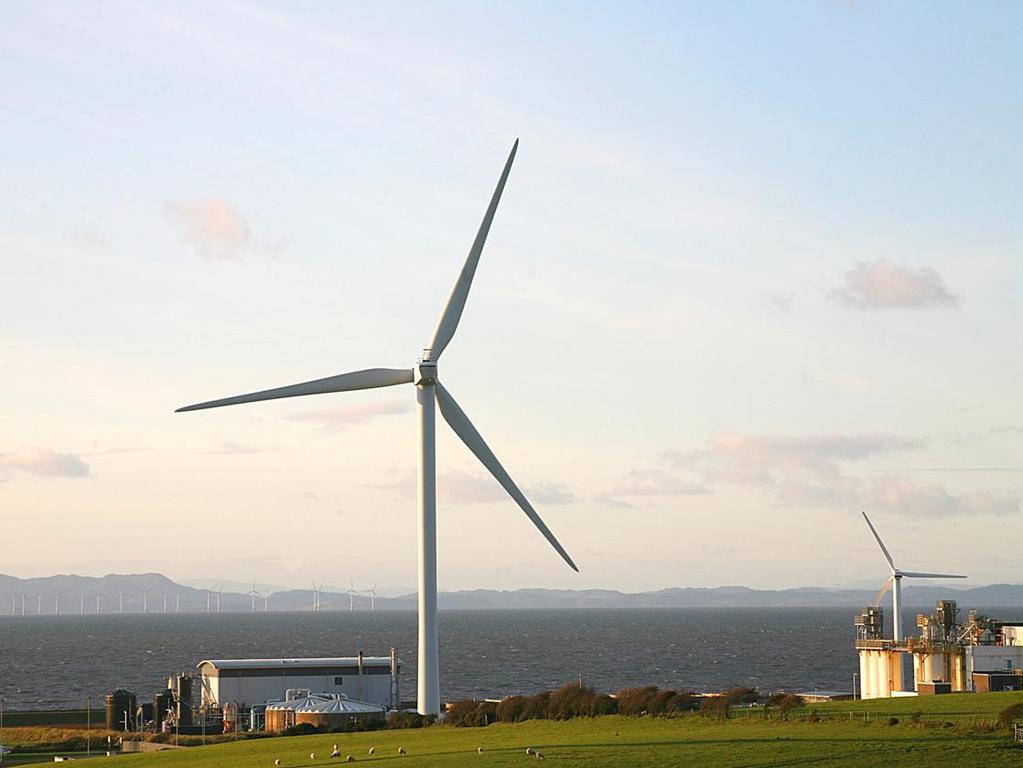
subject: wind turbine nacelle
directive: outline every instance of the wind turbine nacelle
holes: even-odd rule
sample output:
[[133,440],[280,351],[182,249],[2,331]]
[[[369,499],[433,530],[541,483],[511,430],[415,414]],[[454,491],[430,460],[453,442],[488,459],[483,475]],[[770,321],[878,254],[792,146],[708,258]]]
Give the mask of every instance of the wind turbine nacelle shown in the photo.
[[434,361],[426,360],[420,360],[414,369],[414,375],[413,382],[417,387],[421,384],[431,384],[435,383],[437,374],[437,366]]

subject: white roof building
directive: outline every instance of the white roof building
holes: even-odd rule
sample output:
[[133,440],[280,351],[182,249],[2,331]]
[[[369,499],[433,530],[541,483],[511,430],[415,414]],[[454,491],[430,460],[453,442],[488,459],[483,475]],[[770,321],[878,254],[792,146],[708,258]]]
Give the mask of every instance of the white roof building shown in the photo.
[[399,674],[401,663],[393,649],[390,657],[371,657],[362,655],[347,657],[257,659],[208,659],[198,663],[202,701],[204,705],[218,707],[231,703],[244,707],[285,699],[289,689],[302,689],[329,694],[342,694],[350,699],[390,709],[396,709],[400,701]]

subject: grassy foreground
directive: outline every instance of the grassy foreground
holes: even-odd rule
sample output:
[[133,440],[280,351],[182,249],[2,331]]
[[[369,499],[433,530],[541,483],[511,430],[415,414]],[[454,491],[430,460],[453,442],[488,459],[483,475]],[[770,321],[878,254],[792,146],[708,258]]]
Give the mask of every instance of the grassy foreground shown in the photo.
[[[835,704],[815,708],[822,719],[815,723],[800,714],[787,721],[768,720],[757,714],[721,721],[697,716],[669,718],[611,716],[562,722],[539,721],[474,728],[435,726],[428,729],[251,740],[206,747],[118,757],[117,766],[148,768],[273,768],[276,758],[284,768],[307,768],[328,763],[332,744],[338,743],[343,755],[353,754],[358,762],[419,768],[447,766],[510,766],[527,764],[526,746],[538,749],[554,764],[600,768],[604,766],[686,766],[744,768],[797,765],[874,767],[954,765],[1023,766],[1023,749],[1013,745],[1010,732],[984,726],[1004,707],[1023,699],[1019,693],[946,696],[924,699]],[[922,711],[929,716],[918,722],[909,722],[913,713]],[[887,724],[891,715],[901,718],[897,725]],[[407,756],[397,754],[399,745],[407,749]],[[870,710],[870,719],[864,720],[863,713]]]

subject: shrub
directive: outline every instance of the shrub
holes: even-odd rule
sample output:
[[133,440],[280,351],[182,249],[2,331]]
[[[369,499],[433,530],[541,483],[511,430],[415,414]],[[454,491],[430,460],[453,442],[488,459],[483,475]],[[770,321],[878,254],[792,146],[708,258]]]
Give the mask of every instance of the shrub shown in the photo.
[[590,717],[607,714],[613,714],[618,710],[615,700],[609,696],[595,691],[591,688],[573,683],[569,683],[550,694],[547,711],[547,718],[562,720],[578,717]]
[[389,714],[387,718],[387,727],[397,729],[420,728],[432,725],[436,719],[434,715],[422,715],[413,711],[404,710],[400,711],[394,711]]
[[523,714],[523,719],[545,719],[549,708],[551,692],[544,691],[526,699],[526,705]]
[[1019,702],[1011,705],[1001,710],[997,717],[997,722],[999,726],[1011,728],[1016,721],[1023,719],[1023,702]]
[[496,713],[497,719],[503,722],[520,722],[526,719],[526,713],[528,706],[528,697],[516,695],[504,699],[496,705]]
[[483,727],[496,720],[496,708],[492,703],[463,700],[454,703],[448,707],[445,716],[445,722],[458,727]]
[[922,711],[919,711],[912,713],[910,719],[912,723],[919,723],[923,715]]
[[299,736],[315,734],[322,732],[321,728],[310,723],[300,723],[287,727],[281,733],[282,736]]
[[649,713],[650,699],[659,691],[655,685],[639,688],[626,688],[618,692],[615,697],[619,714],[626,715],[641,715]]
[[888,726],[893,726],[898,725],[900,721],[897,717],[891,716],[893,717],[889,717],[888,722]]

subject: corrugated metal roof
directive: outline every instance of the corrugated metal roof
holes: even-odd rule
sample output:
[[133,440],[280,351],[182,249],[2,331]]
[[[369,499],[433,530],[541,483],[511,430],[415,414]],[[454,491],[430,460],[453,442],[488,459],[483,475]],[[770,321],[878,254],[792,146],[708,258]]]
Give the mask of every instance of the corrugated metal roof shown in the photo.
[[384,707],[370,703],[353,700],[342,695],[325,701],[311,701],[316,697],[311,697],[294,708],[296,712],[311,712],[323,714],[355,714],[380,713],[385,711]]
[[[358,666],[358,657],[326,657],[324,658],[291,658],[269,659],[210,659],[200,661],[196,666],[210,665],[218,669],[278,669],[284,667],[293,667]],[[363,656],[363,666],[390,666],[390,657],[375,657]]]
[[277,710],[281,709],[290,710],[295,710],[300,707],[305,706],[312,706],[318,703],[324,703],[330,701],[331,697],[325,694],[312,694],[312,695],[288,701],[286,700],[269,701],[266,705],[266,710]]

